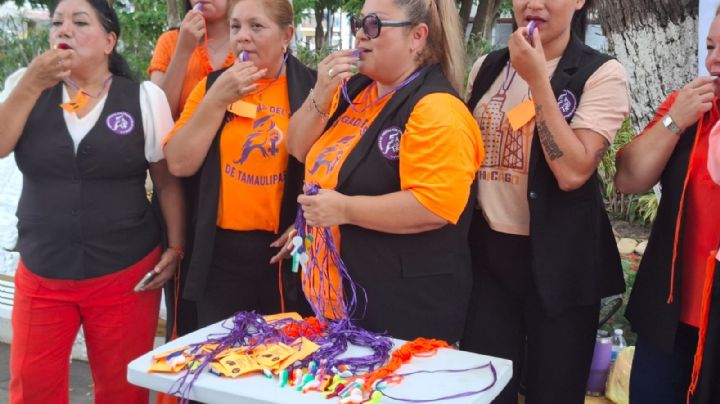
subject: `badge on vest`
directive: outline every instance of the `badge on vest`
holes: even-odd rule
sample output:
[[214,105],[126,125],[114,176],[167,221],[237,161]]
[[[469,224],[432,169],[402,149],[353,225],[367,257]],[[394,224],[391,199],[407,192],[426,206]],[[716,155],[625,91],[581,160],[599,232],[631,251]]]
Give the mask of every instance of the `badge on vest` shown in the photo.
[[109,129],[113,132],[118,135],[126,135],[130,133],[134,128],[134,119],[129,113],[125,112],[117,112],[108,116],[106,120],[106,124]]
[[378,137],[378,148],[386,159],[391,160],[396,160],[399,158],[400,144],[400,139],[403,131],[398,127],[391,127],[383,130]]
[[576,111],[577,107],[577,99],[575,95],[569,90],[565,89],[559,96],[557,100],[560,110],[564,117],[568,119],[573,116]]

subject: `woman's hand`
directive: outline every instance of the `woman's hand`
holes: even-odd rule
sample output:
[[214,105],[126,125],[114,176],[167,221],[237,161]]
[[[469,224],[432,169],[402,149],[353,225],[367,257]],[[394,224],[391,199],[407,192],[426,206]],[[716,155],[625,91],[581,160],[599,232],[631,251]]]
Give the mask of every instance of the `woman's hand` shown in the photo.
[[174,249],[168,247],[162,255],[160,260],[153,270],[156,275],[146,286],[142,288],[142,291],[157,289],[163,286],[165,282],[172,278],[180,263],[180,254]]
[[290,256],[294,246],[292,242],[293,237],[297,234],[297,230],[292,226],[270,245],[272,247],[280,247],[280,249],[276,255],[271,258],[270,264],[274,264]]
[[51,49],[41,54],[34,59],[28,67],[26,72],[20,82],[28,86],[34,91],[41,92],[48,88],[52,87],[70,76],[71,59],[75,53],[72,49]]
[[684,86],[679,92],[676,99],[668,113],[679,128],[683,131],[698,121],[703,114],[712,108],[712,102],[714,98],[714,86],[713,77],[699,77]]
[[317,69],[317,80],[314,89],[313,95],[319,108],[325,112],[329,111],[332,99],[336,91],[342,80],[349,78],[353,75],[352,69],[360,58],[352,55],[354,50],[340,50],[329,55],[318,64]]
[[303,207],[305,221],[309,226],[325,227],[344,224],[348,223],[347,214],[347,206],[346,202],[349,197],[333,190],[325,189],[320,189],[316,195],[299,195],[297,201]]
[[257,84],[253,84],[267,73],[267,69],[258,69],[253,62],[242,62],[237,59],[233,65],[220,75],[208,92],[206,99],[216,103],[224,108],[243,97],[243,96],[257,88]]
[[177,47],[190,54],[195,48],[200,40],[204,37],[206,30],[205,20],[200,11],[194,10],[190,10],[186,15],[180,26]]
[[540,34],[538,30],[534,31],[531,44],[528,39],[528,32],[527,27],[520,27],[511,35],[508,41],[508,46],[510,54],[510,59],[512,66],[526,83],[532,83],[543,80],[549,80],[549,76],[546,65],[545,55]]

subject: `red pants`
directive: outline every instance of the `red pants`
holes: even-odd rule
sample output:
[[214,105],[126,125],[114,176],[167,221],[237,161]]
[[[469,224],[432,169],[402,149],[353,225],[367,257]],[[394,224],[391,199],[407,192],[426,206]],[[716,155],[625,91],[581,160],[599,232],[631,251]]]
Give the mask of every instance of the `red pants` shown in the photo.
[[124,404],[149,403],[149,392],[144,389],[127,383],[127,366],[129,362],[152,349],[158,318],[161,290],[134,293],[133,287],[160,259],[160,249],[156,248],[139,262],[123,270],[104,276],[80,281],[49,279],[32,274],[20,260],[15,279],[15,291],[12,318],[13,331],[10,358],[10,404],[42,403],[63,404],[69,402],[69,363],[72,346],[80,326],[83,327],[89,362],[94,383],[95,404],[115,403]]

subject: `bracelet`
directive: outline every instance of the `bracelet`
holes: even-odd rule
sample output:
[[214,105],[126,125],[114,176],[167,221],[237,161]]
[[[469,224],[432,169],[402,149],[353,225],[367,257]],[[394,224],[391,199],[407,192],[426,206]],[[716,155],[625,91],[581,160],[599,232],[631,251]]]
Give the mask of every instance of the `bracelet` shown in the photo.
[[314,89],[310,89],[309,96],[314,107],[317,112],[321,117],[323,121],[327,121],[329,118],[329,113],[325,112],[322,111],[319,107],[314,97]]
[[184,259],[184,250],[180,247],[171,245],[167,247],[169,248],[168,249],[175,251],[178,255],[181,260]]

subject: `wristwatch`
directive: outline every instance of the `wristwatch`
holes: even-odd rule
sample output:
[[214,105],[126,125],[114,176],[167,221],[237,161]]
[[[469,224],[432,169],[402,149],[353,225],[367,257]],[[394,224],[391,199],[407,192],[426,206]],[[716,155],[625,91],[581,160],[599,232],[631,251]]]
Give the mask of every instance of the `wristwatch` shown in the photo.
[[679,136],[682,130],[677,125],[670,115],[671,114],[666,114],[662,120],[662,122],[663,126],[669,130],[674,134]]

